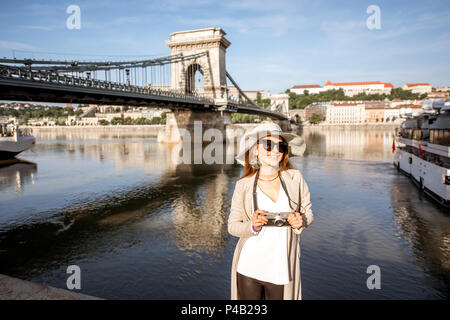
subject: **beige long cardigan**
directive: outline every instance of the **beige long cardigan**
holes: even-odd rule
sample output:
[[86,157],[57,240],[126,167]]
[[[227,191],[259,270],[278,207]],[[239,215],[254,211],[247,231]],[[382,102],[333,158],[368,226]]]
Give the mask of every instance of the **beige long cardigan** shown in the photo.
[[[305,214],[304,225],[298,231],[291,228],[287,235],[287,248],[289,264],[289,272],[290,282],[284,286],[284,300],[301,300],[300,255],[300,235],[304,229],[313,222],[313,214],[311,209],[310,194],[308,186],[300,171],[296,169],[281,170],[281,174],[284,181],[291,200],[298,203],[300,191],[302,210]],[[251,218],[253,206],[253,200],[252,196],[255,174],[253,174],[237,181],[232,199],[231,207],[228,222],[228,232],[232,235],[240,238],[236,246],[233,258],[231,274],[231,300],[238,300],[237,281],[237,267],[240,254],[244,244],[248,238],[255,236],[251,231]],[[295,204],[291,202],[292,207],[296,208]]]

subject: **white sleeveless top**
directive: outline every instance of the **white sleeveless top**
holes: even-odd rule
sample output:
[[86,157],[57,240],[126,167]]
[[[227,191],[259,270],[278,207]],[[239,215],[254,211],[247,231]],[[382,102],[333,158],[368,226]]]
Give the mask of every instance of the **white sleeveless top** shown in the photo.
[[[237,267],[237,272],[248,277],[279,285],[284,285],[289,283],[289,273],[287,251],[287,237],[288,227],[264,227],[264,225],[258,235],[251,237],[245,242],[240,255]],[[290,212],[287,195],[280,184],[280,189],[279,196],[276,202],[263,193],[259,187],[256,188],[258,208],[269,212]]]

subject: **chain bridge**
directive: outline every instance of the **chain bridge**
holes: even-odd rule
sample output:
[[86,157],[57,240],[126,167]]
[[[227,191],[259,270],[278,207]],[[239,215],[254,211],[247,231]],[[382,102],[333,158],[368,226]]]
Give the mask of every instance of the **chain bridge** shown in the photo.
[[191,130],[195,121],[201,121],[203,129],[214,128],[224,131],[226,125],[231,123],[231,114],[235,112],[265,116],[271,118],[285,128],[289,125],[288,114],[272,108],[267,109],[257,106],[242,90],[226,69],[226,50],[231,44],[225,37],[226,33],[220,28],[203,29],[177,32],[171,33],[171,39],[165,42],[170,49],[170,56],[142,60],[126,61],[43,60],[37,59],[0,59],[0,100],[39,101],[103,105],[122,105],[166,108],[172,110],[167,115],[166,129],[160,140],[167,142],[175,142],[180,140],[179,128]]

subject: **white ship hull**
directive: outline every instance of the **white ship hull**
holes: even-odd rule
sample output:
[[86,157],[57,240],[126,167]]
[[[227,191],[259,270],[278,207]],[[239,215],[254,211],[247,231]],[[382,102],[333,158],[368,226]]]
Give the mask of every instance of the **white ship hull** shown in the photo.
[[20,136],[16,138],[14,137],[0,137],[0,160],[6,160],[14,158],[18,154],[33,147],[35,143],[35,137],[31,136]]
[[449,183],[450,169],[438,165],[427,161],[411,153],[405,151],[396,147],[394,160],[393,162],[397,169],[411,178],[413,182],[429,196],[439,203],[445,208],[450,208],[450,184],[445,183]]

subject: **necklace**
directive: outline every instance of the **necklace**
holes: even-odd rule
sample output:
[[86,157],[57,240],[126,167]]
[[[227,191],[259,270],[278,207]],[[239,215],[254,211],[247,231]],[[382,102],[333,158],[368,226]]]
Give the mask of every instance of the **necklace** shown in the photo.
[[262,179],[258,177],[258,180],[265,181],[272,181],[279,177],[278,174],[272,179],[269,179],[265,180],[267,179]]

